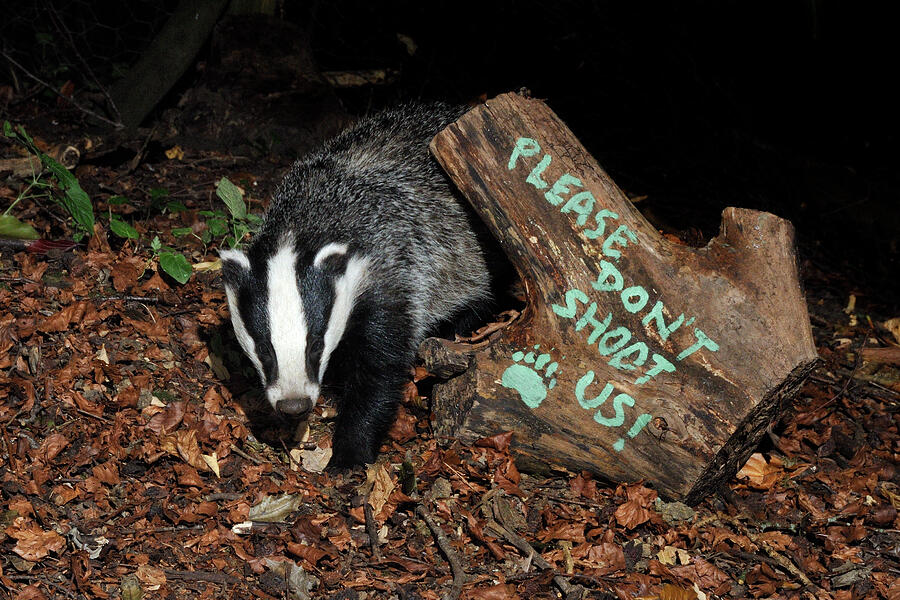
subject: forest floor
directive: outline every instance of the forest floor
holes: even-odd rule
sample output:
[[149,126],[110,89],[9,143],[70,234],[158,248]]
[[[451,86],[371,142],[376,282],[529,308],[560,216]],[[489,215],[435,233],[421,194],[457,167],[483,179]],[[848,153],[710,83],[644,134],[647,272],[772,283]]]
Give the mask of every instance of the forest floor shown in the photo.
[[[419,370],[375,466],[341,475],[320,473],[320,448],[329,446],[333,408],[319,405],[305,440],[273,416],[259,400],[258,384],[232,336],[225,298],[214,263],[228,214],[215,189],[223,176],[242,188],[251,211],[259,213],[287,163],[157,142],[150,132],[128,143],[95,137],[27,112],[21,116],[41,148],[72,142],[83,151],[75,175],[91,199],[97,220],[93,234],[71,248],[4,242],[0,259],[0,598],[342,598],[437,598],[454,593],[454,574],[463,598],[715,598],[899,599],[900,595],[900,389],[897,322],[876,310],[881,303],[807,255],[801,268],[821,363],[745,467],[729,485],[694,508],[664,501],[640,482],[618,485],[561,469],[541,479],[517,471],[507,433],[467,446],[432,437],[428,409],[429,379]],[[74,223],[48,196],[20,202],[12,212],[50,241],[71,239]],[[184,256],[195,269],[184,285],[162,272],[158,256],[167,249]],[[32,180],[1,174],[0,207],[8,207]],[[137,239],[113,235],[110,218],[133,225]],[[0,141],[0,158],[22,157],[18,145]]]

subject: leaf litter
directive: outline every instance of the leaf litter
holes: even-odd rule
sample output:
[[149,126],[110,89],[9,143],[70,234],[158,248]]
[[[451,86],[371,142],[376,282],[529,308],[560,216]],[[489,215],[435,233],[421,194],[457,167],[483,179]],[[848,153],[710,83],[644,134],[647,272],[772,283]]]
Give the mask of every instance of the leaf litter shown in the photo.
[[[189,191],[175,194],[186,210],[151,212],[133,224],[144,240],[151,233],[189,259],[195,268],[184,286],[161,273],[147,244],[127,237],[110,239],[98,221],[92,238],[81,246],[44,244],[37,253],[23,247],[0,253],[0,446],[3,507],[0,516],[0,586],[10,598],[414,598],[437,599],[457,588],[461,598],[834,598],[900,598],[900,474],[898,470],[900,382],[887,369],[869,377],[866,364],[893,360],[865,350],[897,348],[897,314],[871,319],[859,313],[863,295],[852,303],[818,291],[841,282],[806,264],[809,301],[821,363],[787,412],[729,485],[694,508],[668,501],[640,482],[616,484],[559,468],[543,478],[519,472],[510,445],[515,433],[505,431],[470,446],[432,437],[427,406],[429,379],[420,366],[375,466],[335,476],[321,471],[328,458],[333,407],[318,407],[305,440],[269,415],[231,333],[213,248],[195,236],[172,236],[175,227],[199,231],[216,181],[276,181],[281,164],[242,174],[185,150],[150,170],[97,167],[78,174],[101,216],[114,195],[162,186]],[[65,225],[42,221],[35,215],[36,230],[66,235]],[[220,184],[219,192],[238,207],[235,190]]]

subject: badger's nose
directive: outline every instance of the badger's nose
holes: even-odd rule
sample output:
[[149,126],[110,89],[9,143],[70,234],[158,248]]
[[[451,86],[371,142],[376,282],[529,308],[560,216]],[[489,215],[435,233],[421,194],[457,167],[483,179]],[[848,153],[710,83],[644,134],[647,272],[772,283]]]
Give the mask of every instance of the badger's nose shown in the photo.
[[294,398],[279,399],[276,404],[276,410],[281,413],[294,416],[302,416],[308,413],[312,410],[312,400],[309,398]]

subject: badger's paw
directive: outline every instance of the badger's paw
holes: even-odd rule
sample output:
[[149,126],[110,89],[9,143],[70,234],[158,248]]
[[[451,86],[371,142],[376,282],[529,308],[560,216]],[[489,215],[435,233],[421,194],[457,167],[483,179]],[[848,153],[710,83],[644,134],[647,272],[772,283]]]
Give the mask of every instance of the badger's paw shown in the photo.
[[[537,356],[531,351],[527,352],[517,351],[512,356],[514,363],[507,368],[502,375],[501,380],[503,386],[515,390],[520,395],[520,399],[530,408],[537,408],[547,396],[547,392],[555,386],[556,380],[553,376],[558,368],[558,363],[551,360],[551,354],[545,353]],[[539,346],[533,348],[538,351]]]
[[354,469],[375,462],[376,453],[372,448],[372,444],[359,441],[351,442],[343,436],[336,435],[332,441],[332,455],[324,471],[334,473]]

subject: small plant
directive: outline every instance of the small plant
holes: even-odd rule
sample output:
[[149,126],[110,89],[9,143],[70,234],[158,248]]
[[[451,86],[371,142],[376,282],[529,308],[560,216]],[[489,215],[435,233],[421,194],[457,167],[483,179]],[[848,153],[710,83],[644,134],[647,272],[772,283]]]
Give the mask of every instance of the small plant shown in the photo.
[[[40,175],[34,175],[32,183],[26,192],[35,187],[46,189],[50,198],[65,208],[75,222],[76,230],[72,237],[76,241],[93,234],[94,216],[92,205],[89,196],[81,187],[76,177],[61,164],[38,148],[22,126],[13,127],[8,121],[4,121],[3,130],[5,136],[20,143],[41,161],[42,166],[49,171],[54,183],[51,185],[40,179]],[[8,217],[9,208],[3,215]]]
[[160,267],[175,280],[182,284],[186,283],[190,278],[192,271],[192,266],[185,256],[177,252],[173,249],[162,245],[158,236],[155,236],[149,245],[158,259]]
[[113,196],[107,201],[108,207],[108,214],[110,229],[113,233],[119,237],[136,240],[140,237],[136,229],[131,225],[122,220],[118,215],[112,212],[112,206],[125,204],[129,201],[124,196]]
[[22,200],[44,197],[49,197],[51,184],[43,180],[41,174],[33,172],[31,182],[19,193],[15,199],[0,217],[0,237],[20,239],[38,239],[41,235],[29,224],[23,222],[11,214],[12,209]]
[[[157,259],[159,264],[163,271],[182,284],[186,283],[189,279],[192,271],[191,265],[186,257],[169,247],[163,246],[158,236],[154,236],[150,244],[153,255],[150,260]],[[110,230],[118,237],[135,240],[140,240],[140,234],[133,226],[123,220],[116,214],[112,212],[112,207],[124,204],[128,202],[127,198],[120,196],[113,196],[107,202],[109,207],[108,212]]]
[[216,194],[225,204],[230,214],[230,219],[220,211],[202,211],[211,213],[211,219],[206,222],[213,237],[225,236],[222,242],[232,249],[240,245],[246,234],[254,232],[259,226],[262,220],[259,216],[248,213],[246,204],[243,198],[243,192],[229,180],[223,177],[217,184]]
[[[247,208],[243,198],[243,192],[225,177],[215,183],[217,187],[216,194],[225,203],[228,213],[221,210],[206,210],[198,211],[199,216],[205,217],[205,227],[198,235],[189,227],[173,228],[170,232],[176,237],[194,235],[206,246],[215,240],[221,240],[221,243],[232,249],[240,245],[242,240],[247,233],[252,233],[258,228],[261,218],[247,212]],[[166,207],[174,212],[179,209],[170,202]]]

